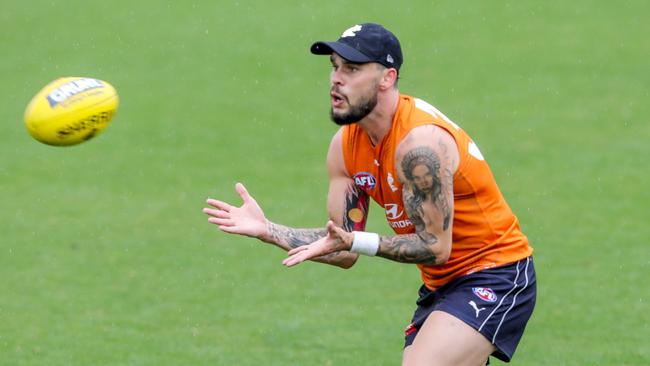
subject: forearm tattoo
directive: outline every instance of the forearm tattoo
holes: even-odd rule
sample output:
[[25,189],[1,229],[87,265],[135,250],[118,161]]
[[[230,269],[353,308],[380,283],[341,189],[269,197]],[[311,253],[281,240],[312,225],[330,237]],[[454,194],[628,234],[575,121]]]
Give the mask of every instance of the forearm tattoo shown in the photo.
[[275,243],[286,249],[292,249],[300,246],[309,244],[325,236],[327,232],[325,228],[307,229],[296,229],[273,223],[270,223],[268,228],[269,230],[270,236]]
[[363,231],[365,227],[366,223],[369,204],[369,197],[365,192],[359,189],[352,182],[346,190],[346,194],[343,221],[343,228],[347,231]]
[[429,246],[437,242],[435,235],[427,234],[425,231],[425,235],[419,234],[412,234],[392,236],[380,236],[380,249],[376,255],[403,263],[412,263],[435,264],[436,258]]
[[[288,251],[295,248],[312,243],[327,235],[327,231],[325,228],[303,229],[305,228],[297,229],[273,223],[269,223],[268,228],[272,242],[278,246]],[[337,265],[343,260],[345,259],[345,254],[341,252],[335,252],[312,259],[319,262]]]

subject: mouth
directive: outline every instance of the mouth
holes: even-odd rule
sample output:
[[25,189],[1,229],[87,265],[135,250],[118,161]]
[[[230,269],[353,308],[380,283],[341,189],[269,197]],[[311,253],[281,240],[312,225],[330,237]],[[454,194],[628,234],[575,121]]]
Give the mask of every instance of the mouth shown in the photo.
[[346,98],[342,95],[336,92],[332,91],[330,93],[331,100],[331,104],[333,108],[338,108],[342,107],[346,100]]

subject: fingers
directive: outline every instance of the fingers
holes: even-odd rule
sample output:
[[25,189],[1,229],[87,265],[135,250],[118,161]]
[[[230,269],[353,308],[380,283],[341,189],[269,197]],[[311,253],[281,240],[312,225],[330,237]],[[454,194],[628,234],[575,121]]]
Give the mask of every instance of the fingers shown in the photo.
[[291,256],[283,260],[282,264],[288,267],[291,267],[299,264],[310,258],[309,257],[308,252],[304,251],[303,251],[299,253]]
[[288,252],[289,257],[282,262],[285,266],[290,267],[294,266],[305,261],[319,256],[327,253],[327,251],[323,249],[323,245],[326,245],[327,237],[324,237],[310,244],[297,247],[293,249]]
[[232,226],[236,224],[231,218],[231,213],[221,209],[202,208],[204,209],[201,211],[211,217],[207,218],[209,222],[220,226]]
[[208,222],[217,225],[218,229],[226,233],[235,234],[247,235],[247,231],[237,224],[234,220],[214,217],[208,218]]
[[212,209],[208,208],[203,208],[202,212],[210,216],[216,217],[219,218],[230,218],[230,213],[223,210]]
[[251,199],[251,197],[247,190],[244,186],[243,184],[238,182],[235,186],[235,189],[245,203],[250,201]]
[[221,226],[234,226],[235,224],[234,220],[218,218],[214,217],[210,217],[208,220],[208,222]]
[[249,236],[249,234],[243,229],[239,226],[234,225],[230,226],[226,225],[223,225],[218,227],[221,231],[226,233],[233,234],[245,235]]
[[303,245],[289,250],[287,254],[290,256],[300,252],[304,250],[308,249],[308,245]]
[[231,205],[225,202],[210,198],[209,197],[206,201],[208,204],[221,210],[228,212],[232,209]]

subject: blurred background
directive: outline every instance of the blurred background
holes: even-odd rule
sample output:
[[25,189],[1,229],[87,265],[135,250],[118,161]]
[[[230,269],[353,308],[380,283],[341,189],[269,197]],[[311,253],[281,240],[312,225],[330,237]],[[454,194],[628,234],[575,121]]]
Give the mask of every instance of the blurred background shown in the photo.
[[[0,365],[399,365],[405,329],[411,318],[420,281],[416,266],[363,257],[350,271],[313,263],[286,270],[281,264],[285,252],[254,240],[222,234],[200,213],[208,196],[239,203],[233,184],[243,181],[271,220],[297,227],[324,226],[327,185],[325,153],[336,126],[329,121],[329,59],[308,53],[313,40],[334,40],[349,26],[368,21],[382,23],[400,38],[405,58],[399,90],[428,101],[469,132],[489,162],[501,188],[534,246],[538,280],[538,305],[513,361],[517,365],[650,365],[650,269],[648,216],[650,83],[648,1],[494,1],[488,2],[412,1],[402,4],[361,0],[353,3],[336,0],[317,4],[300,1],[267,2],[249,1],[7,1],[0,12],[0,301]],[[109,81],[120,92],[121,106],[107,131],[83,145],[65,148],[42,145],[29,137],[22,119],[28,100],[46,84],[61,76],[87,76]],[[368,230],[389,233],[381,208],[373,205]]]

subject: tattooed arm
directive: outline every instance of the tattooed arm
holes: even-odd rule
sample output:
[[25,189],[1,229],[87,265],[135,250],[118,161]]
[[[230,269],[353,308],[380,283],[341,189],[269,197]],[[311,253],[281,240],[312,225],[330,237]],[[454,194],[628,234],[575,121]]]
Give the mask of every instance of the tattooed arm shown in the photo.
[[[364,230],[367,218],[369,203],[369,196],[363,191],[358,189],[347,173],[344,162],[342,148],[342,129],[332,138],[327,157],[327,166],[330,181],[327,204],[329,217],[332,223],[347,232]],[[327,228],[309,229],[296,229],[268,222],[268,228],[269,236],[263,240],[279,246],[285,250],[289,250],[315,242],[328,234]],[[358,254],[347,251],[334,251],[334,252],[313,258],[316,261],[339,266],[343,268],[349,268],[357,261]]]
[[452,136],[441,128],[430,125],[414,128],[400,144],[396,151],[396,168],[399,178],[403,185],[402,197],[405,209],[416,230],[413,234],[380,237],[380,243],[377,255],[392,260],[409,263],[444,264],[447,260],[451,251],[451,238],[453,215],[453,176],[458,166],[458,149]]
[[[415,227],[415,234],[384,236],[379,237],[379,246],[376,255],[392,260],[405,263],[421,263],[435,265],[443,264],[448,260],[451,250],[453,211],[453,176],[458,167],[458,149],[452,136],[441,128],[430,125],[414,128],[405,138],[396,149],[396,170],[403,185],[402,199],[408,215]],[[326,241],[321,240],[306,247],[301,247],[290,251],[290,257],[283,262],[286,266],[293,266],[305,260],[334,251],[347,250],[351,248],[354,235],[332,226],[327,226],[330,240]]]
[[[262,210],[255,200],[248,193],[243,185],[238,182],[236,189],[243,201],[243,205],[238,207],[213,199],[208,199],[207,203],[215,208],[206,208],[202,211],[210,216],[209,222],[218,225],[219,229],[228,233],[244,235],[254,237],[288,251],[314,242],[326,237],[328,232],[327,228],[314,228],[310,229],[294,228],[274,223],[266,219]],[[363,230],[365,226],[369,201],[367,196],[364,192],[357,189],[352,180],[348,177],[344,166],[341,143],[341,131],[333,139],[329,149],[327,163],[330,180],[328,199],[328,209],[331,222],[347,231],[358,230]],[[311,259],[344,268],[349,268],[356,262],[357,254],[344,251],[335,251]]]

